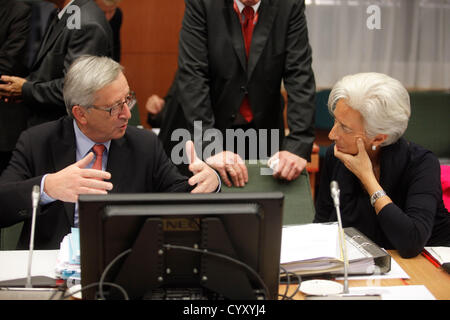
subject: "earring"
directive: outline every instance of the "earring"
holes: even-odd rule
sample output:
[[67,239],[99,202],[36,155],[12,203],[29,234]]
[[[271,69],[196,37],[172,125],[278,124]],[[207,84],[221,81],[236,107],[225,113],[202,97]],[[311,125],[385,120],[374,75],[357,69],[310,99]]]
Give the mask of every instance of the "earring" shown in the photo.
[[376,147],[377,149],[376,145],[372,145],[372,147],[371,147],[373,151],[376,151]]

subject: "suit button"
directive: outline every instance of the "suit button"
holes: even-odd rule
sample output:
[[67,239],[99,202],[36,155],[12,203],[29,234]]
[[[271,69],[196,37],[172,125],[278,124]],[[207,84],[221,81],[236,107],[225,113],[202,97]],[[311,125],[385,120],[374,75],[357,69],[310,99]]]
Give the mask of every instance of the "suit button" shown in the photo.
[[233,120],[236,118],[236,114],[232,114],[231,116],[231,120],[232,118]]
[[248,94],[247,88],[245,86],[241,86],[240,89],[244,94]]

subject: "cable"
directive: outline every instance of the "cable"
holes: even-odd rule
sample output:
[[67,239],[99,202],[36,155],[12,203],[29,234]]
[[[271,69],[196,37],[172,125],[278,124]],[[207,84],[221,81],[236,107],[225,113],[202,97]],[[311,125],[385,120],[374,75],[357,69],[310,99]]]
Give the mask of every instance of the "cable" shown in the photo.
[[209,255],[223,259],[229,261],[238,265],[245,268],[248,271],[257,279],[264,290],[265,292],[265,296],[269,298],[269,291],[266,285],[258,273],[249,266],[246,264],[238,260],[223,254],[215,252],[211,252],[206,249],[199,249],[183,246],[182,246],[166,244],[162,246],[168,250],[171,249],[176,249],[189,251],[204,254]]
[[52,294],[49,298],[48,300],[53,300],[58,292],[63,292],[63,293],[67,290],[67,286],[65,281],[63,284],[57,286],[53,293]]
[[132,249],[128,249],[121,253],[112,260],[104,270],[102,274],[99,282],[92,283],[83,287],[83,288],[74,292],[73,292],[67,296],[63,296],[62,299],[65,299],[77,293],[88,289],[97,286],[99,287],[99,294],[101,299],[106,300],[105,295],[104,297],[103,286],[105,285],[109,286],[114,287],[120,290],[125,300],[129,300],[129,297],[125,289],[119,285],[109,282],[105,282],[104,280],[111,267],[120,259],[124,256],[128,254],[132,251]]
[[[301,276],[293,272],[289,271],[287,271],[284,267],[280,265],[280,267],[283,271],[284,274],[286,274],[287,284],[287,286],[284,294],[282,295],[279,294],[279,296],[283,298],[282,300],[289,299],[287,300],[292,300],[295,295],[300,291],[301,282],[302,282]],[[287,296],[288,289],[291,283],[290,277],[289,274],[291,274],[297,278],[298,286],[297,284],[297,289],[289,296]],[[280,274],[281,276],[281,271]]]
[[[100,284],[100,282],[96,282],[88,285],[67,295],[65,295],[60,299],[66,299],[78,293],[96,286],[99,286]],[[102,283],[101,284],[102,286],[106,285],[109,286],[114,287],[120,290],[123,295],[125,300],[129,300],[128,294],[126,292],[121,286],[114,283],[108,282],[104,282]]]
[[[282,269],[283,270],[286,275],[287,273],[287,282],[285,291],[283,295],[278,294],[278,296],[284,298],[281,300],[285,300],[286,296],[287,298],[287,294],[290,284],[290,279],[289,275],[284,267],[280,265],[280,269]],[[281,272],[280,273],[281,275]]]
[[[104,270],[100,279],[99,284],[99,292],[101,299],[106,300],[104,296],[103,290],[103,286],[104,280],[110,268],[120,259],[124,256],[128,254],[132,251],[132,249],[128,249],[121,253],[112,260]],[[128,296],[125,290],[124,291],[122,287],[122,293],[124,293],[124,296],[125,300],[129,300]]]

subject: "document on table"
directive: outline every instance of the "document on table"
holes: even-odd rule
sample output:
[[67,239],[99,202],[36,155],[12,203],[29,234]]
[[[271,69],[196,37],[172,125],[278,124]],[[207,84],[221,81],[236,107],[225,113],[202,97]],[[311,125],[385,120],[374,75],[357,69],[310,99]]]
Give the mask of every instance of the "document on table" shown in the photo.
[[[14,251],[0,251],[0,281],[3,281],[26,278],[27,276],[29,250],[16,250]],[[56,279],[55,268],[58,252],[58,250],[37,250],[33,252],[33,256],[31,272],[31,277],[41,276]]]
[[437,300],[426,287],[422,285],[408,285],[406,286],[391,286],[369,287],[350,287],[349,290],[350,294],[377,294],[381,295],[381,300]]
[[445,263],[449,263],[450,261],[450,247],[437,246],[435,247],[425,247],[424,249],[441,265]]
[[[339,232],[337,224],[306,224],[304,225],[296,225],[284,227],[282,233],[282,238],[280,264],[286,271],[304,275],[332,273],[342,273],[343,265],[343,261],[342,252],[339,239]],[[377,266],[384,273],[390,271],[390,263],[391,257],[384,251],[371,242],[355,229],[349,228],[345,228],[345,234],[346,238],[345,245],[349,262],[348,274],[371,274],[375,271]]]

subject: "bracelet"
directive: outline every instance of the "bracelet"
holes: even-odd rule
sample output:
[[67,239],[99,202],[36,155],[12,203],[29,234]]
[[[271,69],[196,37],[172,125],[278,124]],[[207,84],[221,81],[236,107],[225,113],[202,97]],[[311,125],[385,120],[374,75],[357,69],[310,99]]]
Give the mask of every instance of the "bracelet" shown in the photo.
[[377,200],[382,197],[387,195],[385,191],[383,190],[378,190],[372,194],[370,198],[370,202],[372,206],[373,207],[374,207]]

